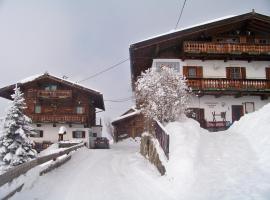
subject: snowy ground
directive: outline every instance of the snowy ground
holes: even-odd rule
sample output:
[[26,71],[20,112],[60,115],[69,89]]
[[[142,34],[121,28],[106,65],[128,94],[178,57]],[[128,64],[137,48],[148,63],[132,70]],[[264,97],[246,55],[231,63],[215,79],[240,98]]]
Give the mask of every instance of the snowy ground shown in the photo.
[[114,200],[133,200],[147,199],[164,200],[177,199],[170,196],[166,191],[161,182],[156,181],[161,178],[157,170],[142,157],[139,153],[139,144],[129,140],[128,140],[111,146],[113,147],[108,150],[93,150],[84,148],[73,154],[71,160],[59,168],[41,177],[31,186],[16,194],[12,199],[37,199],[41,200],[58,199],[69,200],[73,199]]
[[166,125],[166,129],[170,137],[170,162],[165,162],[167,174],[161,177],[155,168],[144,159],[139,153],[139,144],[129,139],[114,145],[108,150],[92,150],[84,148],[73,154],[72,158],[69,162],[45,176],[41,177],[33,184],[24,188],[22,192],[15,195],[13,199],[60,199],[69,200],[73,199],[114,200],[138,200],[142,199],[157,200],[224,200],[270,200],[270,195],[270,104],[256,112],[244,116],[227,131],[211,133],[200,128],[198,123],[191,119],[187,119],[182,122],[176,122]]

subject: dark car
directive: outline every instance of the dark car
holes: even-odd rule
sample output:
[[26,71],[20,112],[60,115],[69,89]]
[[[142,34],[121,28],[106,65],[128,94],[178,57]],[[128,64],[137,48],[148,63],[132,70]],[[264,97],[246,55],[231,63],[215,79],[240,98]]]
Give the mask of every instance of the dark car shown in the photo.
[[109,140],[105,137],[97,137],[95,140],[95,149],[109,149]]

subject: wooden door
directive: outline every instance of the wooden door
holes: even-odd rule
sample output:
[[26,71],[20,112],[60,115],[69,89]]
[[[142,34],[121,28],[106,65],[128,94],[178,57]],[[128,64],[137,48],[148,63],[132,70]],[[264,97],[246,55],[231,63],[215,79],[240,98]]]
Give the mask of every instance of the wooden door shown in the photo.
[[199,122],[201,126],[201,127],[205,127],[205,118],[204,109],[200,108],[192,108],[188,109],[191,111],[188,113],[187,112],[187,117],[192,118]]
[[243,106],[241,105],[232,105],[232,122],[237,121],[241,118],[242,115],[243,117]]

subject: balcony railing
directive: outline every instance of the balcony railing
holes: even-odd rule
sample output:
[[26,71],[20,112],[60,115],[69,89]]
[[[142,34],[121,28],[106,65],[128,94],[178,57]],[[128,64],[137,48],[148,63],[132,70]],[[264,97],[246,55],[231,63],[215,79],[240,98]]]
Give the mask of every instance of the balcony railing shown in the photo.
[[70,90],[57,90],[53,91],[41,90],[37,90],[37,97],[46,98],[68,98],[72,97],[72,91]]
[[86,123],[87,116],[85,115],[67,114],[69,115],[54,115],[36,114],[28,115],[32,120],[33,122],[50,123]]
[[218,79],[212,78],[189,78],[187,81],[188,85],[195,90],[237,90],[252,91],[256,90],[265,91],[270,91],[270,80],[262,79],[237,79],[237,80],[222,78],[216,78]]
[[240,54],[244,53],[252,55],[265,54],[266,54],[270,55],[270,45],[268,44],[262,45],[264,44],[243,44],[237,43],[239,44],[231,43],[222,43],[206,42],[202,42],[186,41],[188,42],[184,42],[184,52],[189,53],[200,53],[221,54]]

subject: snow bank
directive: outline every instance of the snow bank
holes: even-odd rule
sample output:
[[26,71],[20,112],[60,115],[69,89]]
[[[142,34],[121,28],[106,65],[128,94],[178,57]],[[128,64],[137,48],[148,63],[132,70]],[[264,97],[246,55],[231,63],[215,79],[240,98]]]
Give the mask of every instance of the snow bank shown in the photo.
[[231,127],[229,131],[238,133],[244,135],[248,140],[250,144],[256,153],[258,158],[260,162],[261,167],[265,172],[270,174],[270,131],[270,104],[267,104],[261,109],[253,113],[251,113],[242,117],[240,121],[234,123],[232,127]]
[[[260,111],[245,117],[236,124],[229,130],[221,132],[212,133],[200,128],[199,124],[195,121],[191,119],[186,119],[182,122],[173,122],[165,126],[170,135],[170,159],[167,165],[167,175],[163,178],[168,181],[172,192],[174,196],[185,199],[193,200],[240,199],[269,199],[270,195],[270,182],[269,169],[261,165],[269,166],[269,159],[265,158],[268,152],[270,153],[269,136],[267,136],[267,127],[270,128],[270,106],[266,106]],[[251,129],[251,125],[256,127]],[[262,137],[258,140],[256,137]],[[265,155],[262,155],[262,150]]]

